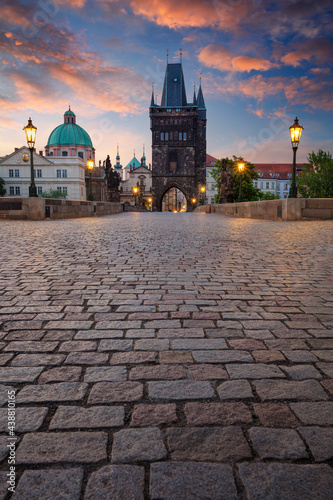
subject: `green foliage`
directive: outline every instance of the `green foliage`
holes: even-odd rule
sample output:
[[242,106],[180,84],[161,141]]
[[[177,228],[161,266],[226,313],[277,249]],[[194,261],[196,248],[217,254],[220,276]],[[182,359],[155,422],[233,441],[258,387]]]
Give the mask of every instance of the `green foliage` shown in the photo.
[[261,191],[260,190],[259,199],[262,200],[269,200],[280,199],[280,196],[276,195],[273,193],[269,192],[269,191],[265,193]]
[[304,165],[302,173],[299,174],[297,183],[298,185],[298,191],[301,197],[318,198],[333,198],[333,161],[331,153],[318,150],[317,154],[313,152],[309,154],[307,159],[309,163]]
[[0,196],[4,196],[6,193],[5,185],[5,181],[1,178],[0,179]]
[[[233,201],[237,202],[239,194],[240,184],[240,173],[237,167],[238,163],[244,163],[245,169],[242,174],[242,191],[243,201],[255,201],[259,200],[260,190],[254,187],[253,180],[258,179],[258,174],[255,170],[255,165],[249,162],[247,162],[241,157],[233,156],[233,159],[225,158],[217,161],[211,170],[211,174],[215,181],[214,187],[220,191],[220,181],[222,165],[222,161],[226,161],[232,173],[234,183],[233,190]],[[215,196],[215,203],[218,203],[219,194]]]
[[42,192],[42,193],[40,196],[40,197],[45,198],[53,198],[60,199],[58,198],[66,199],[67,197],[67,193],[60,192],[59,190],[54,190],[50,189],[49,191]]

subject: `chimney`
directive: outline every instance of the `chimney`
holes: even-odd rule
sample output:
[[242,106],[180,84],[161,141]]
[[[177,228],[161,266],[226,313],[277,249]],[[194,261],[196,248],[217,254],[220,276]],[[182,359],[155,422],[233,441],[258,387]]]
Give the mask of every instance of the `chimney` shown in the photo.
[[39,155],[42,156],[43,156],[43,151],[39,151]]
[[18,151],[19,148],[15,147],[15,152]]

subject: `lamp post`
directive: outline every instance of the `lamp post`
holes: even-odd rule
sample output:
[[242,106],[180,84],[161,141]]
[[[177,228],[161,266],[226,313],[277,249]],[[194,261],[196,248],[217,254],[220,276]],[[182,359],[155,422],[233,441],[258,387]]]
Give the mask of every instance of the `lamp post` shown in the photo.
[[30,156],[31,178],[31,183],[29,187],[29,197],[38,197],[37,193],[37,189],[34,180],[34,173],[33,154],[36,136],[36,133],[37,129],[32,123],[31,117],[30,119],[29,117],[28,124],[22,129],[25,131],[27,142],[30,152]]
[[201,194],[201,204],[204,205],[205,197],[206,188],[205,186],[201,186],[200,188]]
[[148,200],[150,206],[149,207],[151,212],[152,210],[152,200],[151,196]]
[[242,176],[244,168],[244,163],[240,163],[238,164],[238,168],[240,175],[240,186],[239,193],[238,202],[243,202],[242,187]]
[[301,135],[304,128],[299,125],[297,117],[296,117],[293,125],[289,127],[290,133],[293,152],[293,163],[292,176],[292,180],[289,192],[289,198],[297,198],[297,194],[296,173],[296,154]]
[[89,201],[93,201],[92,186],[92,171],[94,167],[94,162],[90,156],[89,159],[87,161],[87,167],[89,171],[89,192],[88,199]]
[[138,188],[136,185],[133,189],[133,190],[135,197],[135,208],[137,205],[137,196]]

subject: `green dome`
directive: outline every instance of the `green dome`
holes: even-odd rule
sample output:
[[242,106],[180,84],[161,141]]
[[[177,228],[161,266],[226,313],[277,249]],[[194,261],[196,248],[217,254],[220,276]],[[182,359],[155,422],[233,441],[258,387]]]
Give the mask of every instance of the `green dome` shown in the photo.
[[[65,123],[60,125],[53,130],[50,135],[46,146],[61,145],[69,145],[88,146],[93,148],[92,142],[90,137],[86,131],[81,127],[74,123]],[[65,114],[74,114],[72,111],[68,110]]]
[[75,113],[69,109],[70,110],[68,110],[63,114],[66,115],[74,115],[75,117]]

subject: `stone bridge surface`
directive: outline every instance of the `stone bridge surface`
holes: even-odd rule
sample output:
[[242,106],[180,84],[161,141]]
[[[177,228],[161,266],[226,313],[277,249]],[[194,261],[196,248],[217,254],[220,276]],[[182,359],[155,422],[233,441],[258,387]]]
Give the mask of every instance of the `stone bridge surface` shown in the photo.
[[8,445],[7,412],[8,390],[16,393],[16,489],[13,500],[31,499],[140,500],[145,499],[190,500],[329,500],[333,499],[333,358],[332,221],[278,222],[228,218],[216,214],[128,213],[100,218],[41,222],[0,221],[1,256],[0,293],[0,382],[1,386],[0,499],[7,498]]

